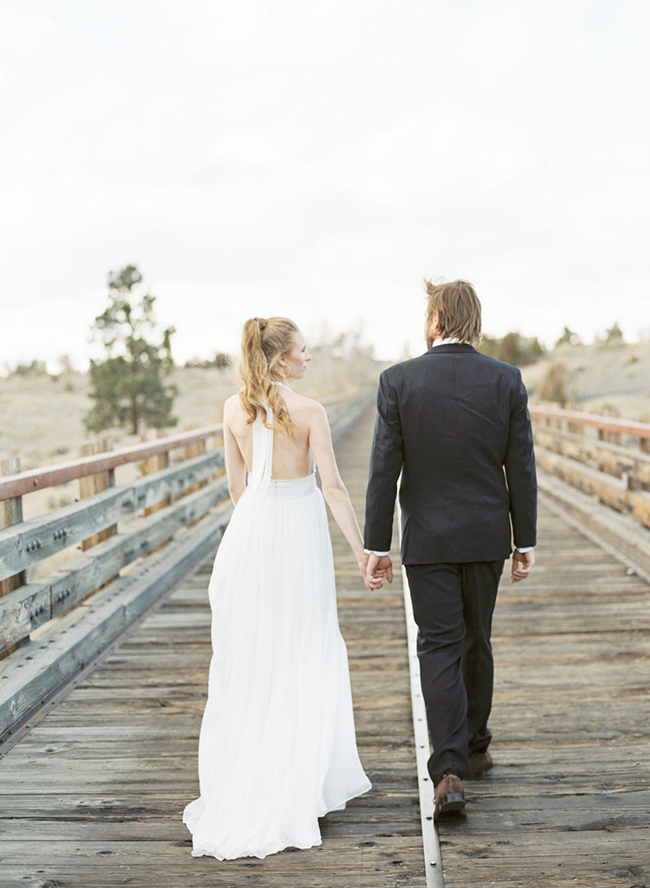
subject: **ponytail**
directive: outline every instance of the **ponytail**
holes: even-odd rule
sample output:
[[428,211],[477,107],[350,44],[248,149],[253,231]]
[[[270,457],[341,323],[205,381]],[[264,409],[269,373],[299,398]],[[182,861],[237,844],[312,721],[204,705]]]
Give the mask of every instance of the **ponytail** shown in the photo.
[[293,424],[277,386],[273,381],[273,370],[279,358],[293,347],[293,334],[298,331],[297,325],[289,319],[276,317],[267,319],[255,317],[245,321],[242,337],[242,351],[239,369],[239,373],[243,383],[243,387],[239,394],[241,403],[248,416],[247,423],[253,423],[259,412],[265,424],[268,424],[268,407],[272,411],[276,428],[283,427],[293,438]]

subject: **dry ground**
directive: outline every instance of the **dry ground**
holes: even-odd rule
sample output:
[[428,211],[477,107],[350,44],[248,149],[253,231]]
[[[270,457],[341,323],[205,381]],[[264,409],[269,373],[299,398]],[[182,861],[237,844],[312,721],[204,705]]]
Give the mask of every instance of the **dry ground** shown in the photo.
[[612,413],[628,419],[650,421],[650,342],[613,345],[595,344],[585,346],[570,346],[557,349],[543,360],[523,370],[524,379],[532,398],[536,396],[537,387],[552,363],[561,362],[566,368],[568,388],[572,401],[571,406],[594,413]]

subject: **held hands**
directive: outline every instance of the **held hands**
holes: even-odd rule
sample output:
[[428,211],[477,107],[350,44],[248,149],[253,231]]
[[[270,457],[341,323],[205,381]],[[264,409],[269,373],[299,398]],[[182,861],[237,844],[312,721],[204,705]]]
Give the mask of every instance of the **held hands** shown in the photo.
[[373,590],[381,587],[381,579],[369,579],[367,573],[367,565],[370,556],[364,552],[358,557],[358,565],[364,581],[364,584],[368,590],[373,591]]
[[373,553],[369,555],[365,554],[366,563],[364,579],[366,587],[370,590],[374,590],[382,587],[384,576],[389,583],[393,583],[393,575],[392,562],[389,556],[379,556]]
[[525,553],[521,553],[515,549],[513,553],[511,572],[511,582],[515,583],[527,578],[532,570],[535,563],[534,549]]

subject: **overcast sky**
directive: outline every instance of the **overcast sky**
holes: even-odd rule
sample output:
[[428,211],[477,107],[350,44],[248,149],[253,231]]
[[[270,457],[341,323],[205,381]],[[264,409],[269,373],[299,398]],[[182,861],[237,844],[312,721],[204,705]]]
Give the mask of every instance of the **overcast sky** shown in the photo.
[[383,358],[399,358],[408,340],[414,353],[421,350],[422,276],[473,280],[483,304],[485,332],[501,335],[513,328],[552,344],[567,323],[588,339],[617,320],[630,338],[650,333],[647,253],[650,215],[648,56],[649,4],[643,0],[492,0],[0,0],[0,257],[0,364],[70,354],[80,364],[89,356],[88,327],[105,305],[107,272],[134,262],[155,296],[161,321],[176,325],[176,359],[237,348],[242,321],[252,315],[289,314],[315,339],[325,321],[333,331],[361,325]]

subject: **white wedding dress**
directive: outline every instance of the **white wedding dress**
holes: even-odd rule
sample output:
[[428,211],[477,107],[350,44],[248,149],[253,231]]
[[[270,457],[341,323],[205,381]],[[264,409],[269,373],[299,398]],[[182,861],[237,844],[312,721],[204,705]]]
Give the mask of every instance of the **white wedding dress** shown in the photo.
[[273,433],[258,417],[253,426],[253,465],[246,489],[237,504],[217,552],[209,589],[212,612],[212,653],[208,696],[199,739],[200,797],[187,805],[182,818],[193,835],[193,856],[211,855],[221,860],[249,856],[261,858],[288,847],[305,849],[322,843],[317,819],[371,788],[357,753],[346,648],[338,626],[332,551],[324,501],[313,474],[294,480],[272,480]]

